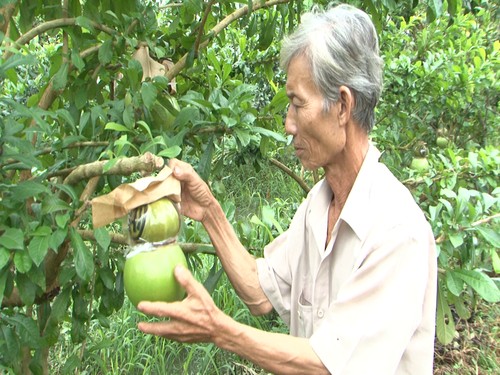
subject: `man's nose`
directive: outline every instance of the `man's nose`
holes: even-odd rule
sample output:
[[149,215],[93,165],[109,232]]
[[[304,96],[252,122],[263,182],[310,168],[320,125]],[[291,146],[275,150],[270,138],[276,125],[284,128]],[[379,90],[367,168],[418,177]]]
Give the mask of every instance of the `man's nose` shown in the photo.
[[285,118],[285,130],[286,134],[294,136],[296,132],[295,118],[294,120],[292,113],[291,115],[290,107],[287,111],[287,114]]

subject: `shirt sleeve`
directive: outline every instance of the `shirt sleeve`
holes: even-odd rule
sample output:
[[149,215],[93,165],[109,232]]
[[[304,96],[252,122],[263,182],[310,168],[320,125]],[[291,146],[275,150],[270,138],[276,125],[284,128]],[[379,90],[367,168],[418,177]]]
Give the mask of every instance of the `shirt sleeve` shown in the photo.
[[274,264],[276,259],[279,258],[279,253],[284,253],[285,245],[287,241],[287,232],[284,232],[271,243],[265,250],[265,257],[257,259],[257,268],[260,284],[264,292],[276,311],[287,325],[288,327],[290,324],[290,294],[291,284],[289,280],[282,276],[286,276],[286,272],[280,276],[275,270]]
[[305,232],[305,216],[307,205],[307,200],[301,204],[296,212],[288,229],[266,246],[264,250],[264,258],[257,259],[257,270],[260,283],[263,290],[276,311],[287,325],[290,326],[291,292],[294,271],[300,258],[300,253],[303,247]]
[[379,244],[375,244],[360,266],[340,289],[336,300],[330,307],[323,322],[310,339],[311,346],[327,368],[333,374],[364,374],[381,375],[394,374],[409,342],[421,321],[425,295],[429,272],[429,259],[433,253],[429,247],[428,231],[415,234],[415,228],[403,228],[399,227],[386,234]]

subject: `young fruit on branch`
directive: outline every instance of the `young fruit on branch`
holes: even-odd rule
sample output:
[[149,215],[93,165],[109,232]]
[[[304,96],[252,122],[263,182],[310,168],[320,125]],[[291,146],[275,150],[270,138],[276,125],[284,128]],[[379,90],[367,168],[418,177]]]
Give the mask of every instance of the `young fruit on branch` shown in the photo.
[[140,206],[130,212],[128,219],[128,227],[130,238],[133,242],[158,242],[173,238],[178,234],[180,227],[180,216],[176,205],[169,198],[163,198],[154,202]]
[[410,168],[416,171],[421,172],[427,171],[429,167],[429,163],[427,159],[428,151],[426,143],[423,141],[418,141],[415,146],[413,150],[414,157],[411,162]]
[[428,170],[429,168],[429,163],[426,157],[414,157],[412,160],[410,167],[414,170],[419,172],[423,172]]
[[448,146],[448,140],[447,138],[443,136],[440,136],[436,138],[436,143],[439,148],[444,149]]

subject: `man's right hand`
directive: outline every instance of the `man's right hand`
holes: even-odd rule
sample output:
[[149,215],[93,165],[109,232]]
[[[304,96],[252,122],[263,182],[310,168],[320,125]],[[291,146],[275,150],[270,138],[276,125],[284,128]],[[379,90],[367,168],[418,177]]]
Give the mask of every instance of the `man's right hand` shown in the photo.
[[181,213],[190,218],[197,221],[203,222],[211,205],[217,202],[216,201],[208,186],[201,178],[190,164],[176,159],[170,159],[169,166],[173,172],[173,176],[181,182]]

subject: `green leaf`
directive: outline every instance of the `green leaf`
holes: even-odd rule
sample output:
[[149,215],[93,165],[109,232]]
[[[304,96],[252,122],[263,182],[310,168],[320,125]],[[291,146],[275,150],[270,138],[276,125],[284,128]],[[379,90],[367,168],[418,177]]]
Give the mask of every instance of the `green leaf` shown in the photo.
[[57,183],[52,185],[56,188],[63,192],[74,202],[79,202],[79,198],[78,194],[73,186],[67,184],[61,183]]
[[20,346],[19,339],[15,332],[14,328],[10,326],[2,324],[0,327],[0,351],[2,354],[3,360],[9,363],[14,363],[20,360],[20,356],[21,352]]
[[107,251],[111,242],[111,238],[109,232],[103,227],[99,227],[101,228],[94,229],[94,235],[96,239],[96,241],[103,250]]
[[132,106],[128,106],[124,108],[122,119],[125,126],[130,129],[133,129],[135,122],[135,116],[134,107]]
[[34,236],[31,240],[28,246],[28,251],[30,256],[34,263],[37,267],[41,264],[45,257],[48,251],[49,247],[49,242],[50,236]]
[[18,273],[16,276],[16,282],[20,296],[22,301],[25,305],[29,305],[33,304],[35,299],[37,288],[36,284],[33,283],[26,274],[22,273]]
[[455,333],[455,325],[452,313],[444,294],[440,287],[438,287],[437,309],[436,320],[436,334],[439,341],[444,345],[451,343],[454,337]]
[[173,158],[178,156],[182,151],[181,147],[180,147],[176,145],[166,148],[165,148],[158,153],[157,154],[158,156],[166,158]]
[[68,76],[69,64],[68,63],[64,63],[58,71],[53,77],[52,84],[53,82],[53,89],[56,90],[61,90],[65,88],[67,83]]
[[491,255],[492,261],[492,265],[495,272],[495,273],[500,274],[500,257],[496,249],[491,249],[490,253]]
[[464,286],[464,281],[458,277],[456,277],[454,271],[450,270],[449,269],[446,273],[446,284],[448,288],[448,289],[453,295],[458,296],[462,293]]
[[111,159],[106,162],[103,166],[103,173],[105,173],[109,171],[110,169],[114,167],[116,163],[121,159],[118,158],[114,158],[116,159]]
[[199,119],[199,111],[197,108],[193,107],[184,107],[179,112],[179,113],[175,119],[174,122],[173,126],[179,128],[186,126],[189,122],[193,123],[195,121]]
[[88,30],[88,31],[93,32],[94,30],[93,22],[88,18],[83,16],[78,16],[76,19],[76,25],[77,25]]
[[[225,125],[230,128],[237,124],[238,122],[235,118],[224,115],[221,116],[221,117]],[[240,129],[235,129],[238,130]]]
[[98,58],[100,63],[104,65],[108,64],[112,59],[113,55],[113,51],[112,47],[113,47],[111,38],[109,39],[104,42],[103,43],[99,49],[98,54]]
[[114,286],[114,276],[112,271],[108,268],[100,268],[98,271],[99,276],[102,281],[104,285],[107,289],[113,290]]
[[208,181],[211,171],[211,167],[212,155],[215,149],[214,140],[215,136],[212,134],[210,138],[203,154],[201,158],[197,168],[197,172],[204,181]]
[[77,50],[72,50],[71,55],[71,60],[74,66],[80,71],[84,69],[85,67],[85,63],[84,61]]
[[38,226],[32,234],[34,236],[49,236],[52,232],[51,228],[49,226],[41,225],[42,226]]
[[463,299],[462,298],[458,298],[453,301],[454,307],[455,305],[455,310],[460,318],[466,320],[467,320],[471,317],[471,313],[470,309],[466,306]]
[[130,129],[123,125],[115,122],[108,122],[105,126],[105,130],[111,130],[121,132],[131,132],[131,129]]
[[94,271],[94,265],[92,252],[88,248],[85,244],[79,233],[72,227],[70,230],[70,236],[73,249],[74,253],[74,259],[75,269],[78,276],[84,281],[90,281],[92,275]]
[[52,306],[51,314],[50,315],[50,319],[57,321],[62,320],[67,311],[69,305],[71,292],[71,288],[63,288],[62,292],[56,297]]
[[6,321],[10,324],[16,327],[16,331],[20,337],[22,345],[25,345],[33,349],[37,349],[41,347],[41,342],[40,335],[36,321],[24,315],[20,314],[17,314],[13,316],[3,316]]
[[10,69],[23,65],[33,65],[37,62],[36,61],[35,57],[32,55],[24,55],[20,53],[16,53],[16,54],[12,56],[7,60],[1,64],[0,65],[0,77],[6,77],[6,72]]
[[22,230],[17,228],[7,228],[0,238],[0,245],[8,249],[15,250],[20,250],[24,249],[24,235]]
[[[10,271],[9,271],[8,267],[2,268],[4,267],[0,267],[0,305],[1,307],[5,291],[7,278]],[[0,348],[1,346],[1,338],[0,340]]]
[[149,126],[145,121],[139,120],[141,121],[137,121],[136,124],[141,127],[146,131],[149,136],[149,139],[153,139],[153,138],[150,127]]
[[500,247],[500,234],[496,231],[490,228],[488,228],[477,226],[479,227],[476,227],[477,231],[481,234],[484,239],[495,248],[499,249]]
[[253,129],[252,130],[258,133],[267,137],[273,138],[276,141],[285,143],[286,139],[283,135],[273,131],[260,127],[255,126],[251,128]]
[[218,262],[216,258],[214,258],[214,262],[205,281],[204,280],[203,284],[209,293],[212,294],[218,282],[224,271],[221,267],[218,271],[217,268],[217,264]]
[[245,147],[249,144],[251,140],[251,136],[247,130],[242,129],[238,128],[234,128],[234,133],[239,141],[243,147]]
[[65,109],[58,109],[56,112],[59,118],[64,122],[71,126],[71,129],[76,129],[76,124],[75,120],[69,111]]
[[31,258],[27,250],[22,250],[20,251],[16,251],[14,255],[14,264],[16,268],[16,270],[20,273],[25,273],[29,272],[31,268],[33,263]]
[[155,101],[157,97],[158,91],[156,87],[153,83],[149,82],[143,82],[141,89],[141,96],[145,106],[149,108],[152,106]]
[[464,243],[464,239],[463,238],[464,234],[460,233],[455,233],[457,234],[450,234],[449,237],[450,241],[454,247],[454,248],[458,248],[459,247]]
[[449,14],[453,17],[457,15],[458,6],[458,2],[462,0],[448,0],[448,10]]
[[43,193],[48,193],[51,191],[45,185],[39,182],[33,181],[24,181],[19,183],[15,186],[11,188],[12,194],[12,198],[18,201],[24,201],[29,198],[35,197]]
[[59,248],[66,238],[67,234],[67,228],[59,228],[53,232],[50,236],[48,246],[49,244],[49,248],[53,250],[57,253]]
[[482,272],[478,270],[472,270],[458,269],[454,271],[455,275],[464,281],[468,285],[472,287],[478,294],[483,299],[488,302],[495,303],[500,301],[500,291],[492,279]]
[[42,204],[42,213],[45,214],[50,214],[59,211],[65,211],[70,209],[70,206],[64,201],[60,199],[53,195],[48,195],[43,199]]
[[0,269],[1,269],[6,265],[7,265],[10,259],[10,252],[9,250],[5,248],[0,246]]
[[70,221],[70,215],[67,213],[63,213],[65,214],[58,214],[55,216],[55,220],[58,227],[58,228],[63,229],[67,227],[67,225]]

